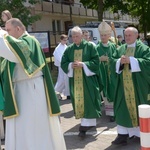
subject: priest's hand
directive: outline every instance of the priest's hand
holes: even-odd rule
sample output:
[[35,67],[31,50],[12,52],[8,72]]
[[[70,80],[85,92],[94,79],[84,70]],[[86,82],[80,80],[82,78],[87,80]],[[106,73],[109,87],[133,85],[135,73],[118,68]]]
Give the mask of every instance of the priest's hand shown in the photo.
[[100,57],[99,56],[100,61],[108,61],[108,56],[104,56],[104,55]]
[[121,61],[120,59],[121,64],[130,64],[130,60],[128,56],[122,55],[121,57]]
[[76,61],[72,63],[72,68],[82,68],[83,66],[83,62],[77,61]]

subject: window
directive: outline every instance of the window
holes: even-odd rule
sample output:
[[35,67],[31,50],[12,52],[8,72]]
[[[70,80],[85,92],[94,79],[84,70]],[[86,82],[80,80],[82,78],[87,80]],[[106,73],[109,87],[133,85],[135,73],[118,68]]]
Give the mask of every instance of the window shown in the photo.
[[52,28],[53,34],[56,34],[56,31],[55,20],[52,20]]
[[57,20],[57,30],[58,34],[61,34],[61,24],[60,20]]
[[59,20],[53,20],[52,23],[52,28],[53,34],[61,34],[61,21]]

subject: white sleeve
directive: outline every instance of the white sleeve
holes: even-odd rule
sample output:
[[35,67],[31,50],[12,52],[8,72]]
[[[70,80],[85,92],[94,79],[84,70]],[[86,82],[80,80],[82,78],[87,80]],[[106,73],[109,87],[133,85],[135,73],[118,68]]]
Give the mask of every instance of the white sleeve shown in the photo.
[[16,57],[13,52],[12,52],[8,46],[6,41],[5,40],[1,35],[0,37],[0,57],[2,57],[10,61],[11,62],[19,63],[18,59]]
[[[83,64],[83,69],[86,75],[87,76],[91,76],[95,75],[95,73],[89,70],[87,66],[86,67],[85,63],[81,63]],[[73,72],[72,63],[70,63],[68,67],[68,74],[67,72],[68,77],[73,77]]]
[[73,77],[73,72],[72,63],[73,62],[69,63],[68,68],[68,74],[67,72],[68,77]]
[[[129,57],[130,61],[131,70],[129,71],[134,72],[140,72],[141,71],[138,61],[135,57]],[[123,70],[119,70],[120,66],[120,59],[118,59],[118,61],[116,63],[116,73],[120,74],[122,71]]]
[[85,64],[84,62],[83,64],[83,69],[87,77],[88,76],[92,76],[96,74],[89,69],[88,68]]
[[140,72],[141,71],[138,61],[135,57],[129,57],[130,60],[131,72]]
[[121,67],[120,66],[120,63],[121,59],[119,58],[116,63],[116,73],[119,74],[123,71],[118,69]]

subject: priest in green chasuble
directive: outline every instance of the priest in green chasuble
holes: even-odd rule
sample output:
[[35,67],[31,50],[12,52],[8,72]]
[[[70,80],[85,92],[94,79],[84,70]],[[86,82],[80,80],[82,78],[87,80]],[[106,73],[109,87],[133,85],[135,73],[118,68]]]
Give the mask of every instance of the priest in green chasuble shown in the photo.
[[110,121],[114,121],[114,115],[113,106],[114,94],[115,80],[115,76],[112,72],[110,66],[110,60],[113,54],[116,50],[116,48],[115,44],[109,41],[110,35],[111,37],[112,29],[109,24],[107,24],[104,20],[99,26],[98,28],[100,35],[101,42],[100,40],[96,47],[96,48],[99,54],[100,68],[101,73],[102,77],[102,79],[104,87],[103,91],[101,93],[104,101],[105,109],[105,114],[108,116],[110,116]]
[[138,35],[138,31],[136,28],[132,27],[128,27],[124,32],[126,45],[125,44],[118,48],[118,49],[114,54],[112,58],[111,66],[116,73],[117,77],[116,76],[116,81],[114,104],[114,110],[115,118],[117,125],[117,129],[118,135],[116,139],[111,143],[117,145],[127,144],[127,141],[128,137],[134,137],[132,136],[140,137],[139,123],[138,112],[138,106],[141,104],[150,104],[150,97],[149,93],[150,89],[150,48],[142,43],[141,41],[137,40]]
[[76,120],[81,118],[81,125],[79,129],[79,136],[81,137],[85,137],[86,133],[87,130],[94,126],[96,126],[96,118],[99,118],[101,115],[101,103],[100,94],[101,82],[99,76],[99,57],[94,45],[82,39],[82,30],[77,26],[71,30],[73,44],[69,45],[63,55],[61,63],[61,66],[65,73],[68,74],[69,79],[70,93],[71,98],[75,116]]
[[66,150],[66,147],[63,135],[60,126],[59,116],[60,112],[59,103],[56,97],[51,77],[49,68],[39,42],[35,38],[26,33],[25,27],[20,20],[16,18],[12,18],[6,22],[6,26],[5,27],[8,33],[5,35],[0,33],[0,56],[4,58],[1,64],[1,75],[2,85],[4,97],[4,105],[3,114],[6,121],[5,146],[5,150]]

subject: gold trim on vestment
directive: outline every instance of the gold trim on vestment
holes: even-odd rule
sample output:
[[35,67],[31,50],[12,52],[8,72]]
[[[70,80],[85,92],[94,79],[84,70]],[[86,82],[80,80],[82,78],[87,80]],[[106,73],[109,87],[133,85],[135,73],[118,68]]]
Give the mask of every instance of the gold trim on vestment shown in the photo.
[[13,87],[12,82],[10,82],[11,80],[10,70],[9,67],[10,69],[9,64],[8,62],[8,69],[7,67],[8,71],[8,76],[9,80],[8,78],[11,90],[11,94],[13,99],[14,106],[15,108],[16,114],[10,115],[12,116],[4,117],[4,119],[6,119],[15,117],[19,115],[19,113],[17,105],[15,98]]
[[47,85],[45,79],[43,77],[45,89],[46,98],[49,112],[50,117],[51,116],[57,116],[61,114],[61,113],[52,114],[52,110],[50,102],[50,97],[49,97]]
[[[129,64],[124,64],[123,75],[123,79],[124,89],[125,99],[127,106],[129,112],[133,127],[139,126],[138,125],[137,110],[136,104],[135,95],[134,87],[132,77],[132,73],[129,69]],[[125,55],[129,57],[130,56],[134,56],[135,48],[127,48],[126,53]]]
[[[83,118],[84,114],[84,100],[83,85],[83,79],[82,68],[75,68],[74,71],[74,93],[75,109],[75,115],[76,119]],[[74,61],[82,61],[82,49],[80,50],[75,50],[74,53]]]
[[150,98],[150,94],[147,95],[147,99],[149,102]]
[[[35,74],[41,70],[42,70],[42,69],[45,65],[45,63],[43,63],[40,67],[36,66],[37,69],[32,73],[30,75],[27,71],[27,70],[24,69],[24,65],[23,65],[22,61],[14,49],[9,43],[6,39],[5,41],[7,44],[5,45],[9,45],[8,46],[11,50],[15,56],[16,56],[20,63],[25,72],[29,78],[33,77]],[[27,64],[28,62],[30,65],[31,60],[27,60]]]
[[4,111],[0,110],[0,113],[3,114],[3,112]]

